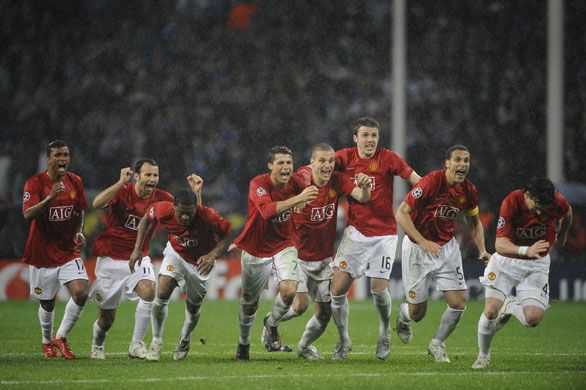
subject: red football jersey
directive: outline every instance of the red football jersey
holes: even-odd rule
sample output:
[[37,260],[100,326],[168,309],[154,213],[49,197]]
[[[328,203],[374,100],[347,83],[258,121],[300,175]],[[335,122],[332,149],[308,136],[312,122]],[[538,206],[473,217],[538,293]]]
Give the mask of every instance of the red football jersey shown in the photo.
[[269,173],[256,176],[250,182],[248,200],[248,214],[244,229],[240,235],[234,242],[241,249],[256,257],[270,257],[288,247],[294,246],[292,219],[291,218],[292,208],[278,215],[277,216],[276,203],[287,199],[300,193],[304,188],[303,181],[297,174],[293,174],[287,185],[282,189],[277,188],[272,182]]
[[[299,255],[299,259],[306,261],[320,261],[333,256],[336,233],[337,210],[339,197],[343,195],[349,195],[356,186],[350,177],[340,172],[334,172],[327,184],[323,187],[318,187],[319,191],[316,199],[305,206],[300,213],[293,213],[293,217],[296,235],[295,240]],[[302,174],[309,173],[310,185],[315,185],[311,176],[311,168],[305,165],[296,172]]]
[[[107,256],[113,259],[122,260],[128,260],[133,250],[138,230],[139,223],[151,204],[162,201],[168,201],[172,202],[174,198],[170,193],[156,188],[153,193],[145,199],[139,197],[136,193],[135,188],[135,184],[127,183],[119,189],[117,193],[108,201],[109,211],[106,230],[95,239],[93,254],[96,256]],[[143,254],[145,257],[148,253],[150,240],[155,228],[153,227],[148,233],[143,248]]]
[[[22,261],[38,268],[59,266],[80,257],[80,252],[74,243],[74,239],[77,232],[77,218],[87,207],[87,201],[85,196],[83,183],[81,177],[69,172],[64,176],[62,181],[66,189],[50,202],[41,215],[31,221],[29,234]],[[30,178],[25,182],[22,211],[24,211],[40,202],[48,196],[54,183],[45,171]]]
[[[534,243],[540,240],[547,240],[550,244],[550,248],[554,244],[556,237],[556,229],[561,218],[564,217],[569,209],[569,204],[562,194],[555,192],[555,201],[539,215],[534,211],[529,211],[526,205],[524,197],[524,191],[520,190],[516,190],[512,192],[503,200],[497,225],[496,237],[506,237],[514,244],[518,246],[530,246]],[[519,255],[511,257],[526,259],[528,257]]]
[[230,223],[213,209],[205,206],[198,205],[196,209],[196,213],[191,225],[186,227],[179,224],[175,216],[175,211],[173,207],[173,203],[168,201],[164,201],[155,203],[150,207],[147,218],[151,221],[158,223],[167,229],[167,234],[168,240],[177,253],[186,261],[193,264],[202,256],[207,254],[216,247],[217,243],[232,231]]
[[434,171],[423,177],[403,199],[412,208],[411,218],[418,231],[427,239],[443,246],[452,239],[454,234],[454,221],[461,210],[465,210],[467,216],[474,216],[478,214],[478,197],[476,187],[467,179],[453,187],[449,186],[445,175],[446,169]]
[[352,198],[348,199],[349,205],[348,224],[353,226],[365,236],[397,235],[396,221],[394,217],[392,201],[393,201],[393,183],[394,175],[406,179],[410,176],[413,170],[397,153],[379,147],[371,159],[361,159],[358,154],[358,149],[354,147],[340,150],[336,152],[336,169],[354,177],[359,173],[363,173],[370,177],[372,185],[372,190],[369,202],[361,203]]

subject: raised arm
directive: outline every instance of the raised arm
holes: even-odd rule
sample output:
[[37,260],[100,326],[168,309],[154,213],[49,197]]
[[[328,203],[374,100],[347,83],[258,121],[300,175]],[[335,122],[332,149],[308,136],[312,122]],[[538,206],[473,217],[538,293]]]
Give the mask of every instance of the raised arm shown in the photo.
[[40,216],[52,200],[56,198],[58,194],[65,191],[65,185],[61,182],[54,183],[48,196],[38,203],[30,207],[23,211],[23,215],[26,220],[31,220]]
[[318,192],[318,188],[314,186],[310,186],[306,188],[300,193],[294,196],[283,201],[276,201],[276,214],[279,214],[292,208],[299,204],[309,202],[313,200],[317,197]]
[[202,197],[202,193],[203,179],[199,176],[195,174],[192,174],[187,177],[187,180],[192,190],[195,194],[197,199],[197,204],[201,206],[203,205]]
[[92,204],[93,208],[103,208],[107,207],[108,203],[112,198],[116,194],[120,188],[128,182],[132,176],[133,172],[130,167],[126,167],[121,169],[120,173],[120,177],[118,181],[114,184],[101,192],[95,197]]
[[356,185],[358,186],[353,189],[350,195],[356,200],[362,203],[368,202],[370,198],[371,194],[371,182],[369,177],[363,173],[359,173],[356,177]]

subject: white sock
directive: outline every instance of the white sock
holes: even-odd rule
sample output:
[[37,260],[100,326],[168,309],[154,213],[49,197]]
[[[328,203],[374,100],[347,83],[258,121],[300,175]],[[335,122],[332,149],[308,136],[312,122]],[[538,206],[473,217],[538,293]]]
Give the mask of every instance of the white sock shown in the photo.
[[304,349],[311,344],[321,336],[325,331],[327,326],[327,322],[325,323],[320,322],[314,315],[310,319],[307,323],[303,334],[299,343],[299,348]]
[[267,321],[268,325],[273,326],[277,326],[281,320],[283,316],[287,313],[291,305],[287,305],[282,299],[280,294],[277,294],[274,300],[273,308]]
[[281,318],[280,322],[283,322],[299,316],[302,314],[296,312],[293,308],[292,305],[282,318]]
[[465,310],[455,310],[448,306],[443,315],[441,319],[440,325],[434,337],[434,339],[438,340],[442,342],[446,340],[449,336],[456,328]]
[[240,327],[239,340],[239,344],[246,345],[250,345],[250,331],[253,324],[256,318],[256,313],[250,316],[246,315],[241,306],[240,311],[239,319]]
[[347,298],[347,294],[339,296],[332,296],[331,307],[332,312],[332,316],[337,327],[340,337],[340,341],[345,342],[349,340],[348,327],[349,310],[349,306]]
[[478,335],[479,356],[485,357],[489,354],[491,342],[493,338],[495,333],[495,329],[496,319],[490,320],[482,313],[479,320],[478,325]]
[[151,318],[151,314],[153,302],[148,302],[140,298],[135,311],[135,321],[133,335],[132,339],[132,343],[139,342],[143,341],[149,326]]
[[377,312],[379,316],[380,321],[379,330],[379,335],[388,337],[389,331],[390,322],[391,314],[391,299],[388,289],[380,292],[375,292],[371,291]]
[[522,305],[521,302],[515,301],[511,303],[510,302],[505,311],[506,314],[511,314],[515,316],[519,321],[521,324],[527,327],[531,327],[528,323],[525,317],[524,310]]
[[42,335],[42,342],[45,344],[50,343],[51,341],[53,331],[53,327],[55,311],[48,312],[44,310],[42,306],[39,306],[38,315],[41,327]]
[[409,314],[409,307],[407,303],[402,303],[399,308],[399,311],[398,315],[400,320],[405,323],[408,323],[412,321]]
[[168,310],[168,306],[169,300],[160,299],[156,297],[152,306],[151,316],[152,328],[152,333],[153,341],[160,343],[162,343],[162,335],[164,328],[164,324],[167,316]]
[[200,306],[197,306],[197,311],[195,314],[190,312],[186,306],[185,311],[185,318],[183,326],[181,332],[181,339],[186,340],[190,340],[191,335],[199,320],[200,316]]
[[80,317],[84,306],[79,306],[70,298],[66,306],[64,316],[59,328],[56,334],[56,339],[65,338],[71,330]]
[[93,345],[102,346],[104,343],[107,333],[107,331],[103,330],[98,324],[98,320],[96,320],[93,324],[93,339],[92,343]]

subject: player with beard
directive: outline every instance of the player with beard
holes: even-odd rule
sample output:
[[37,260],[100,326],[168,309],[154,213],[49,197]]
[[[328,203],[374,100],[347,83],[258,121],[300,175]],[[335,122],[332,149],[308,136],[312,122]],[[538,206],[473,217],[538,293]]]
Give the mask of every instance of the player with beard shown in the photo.
[[235,241],[235,245],[242,250],[241,260],[242,266],[242,289],[239,339],[236,356],[237,360],[249,360],[250,330],[255,320],[261,291],[268,287],[269,276],[271,272],[278,283],[278,291],[272,311],[264,317],[262,340],[263,345],[268,352],[281,351],[281,343],[277,327],[280,320],[288,311],[296,294],[298,282],[297,252],[293,238],[293,222],[291,214],[293,207],[314,200],[319,190],[314,186],[305,187],[302,179],[293,176],[293,154],[287,147],[277,146],[270,150],[267,161],[267,166],[270,172],[256,176],[250,182],[248,198],[248,212],[247,219],[243,232]]
[[[87,205],[82,178],[68,171],[72,157],[66,142],[61,140],[50,142],[46,150],[48,169],[28,179],[25,184],[22,210],[24,218],[31,222],[29,234],[22,261],[29,264],[31,296],[40,301],[38,315],[42,332],[42,349],[45,357],[54,359],[57,355],[55,348],[59,349],[61,356],[69,360],[76,358],[69,346],[66,337],[79,318],[88,296],[89,285],[87,273],[80,255],[79,247],[85,245],[86,240],[82,232],[85,210]],[[52,337],[54,318],[55,298],[62,284],[66,287],[71,296],[66,306],[64,316],[56,335]]]
[[[128,351],[128,357],[142,359],[146,358],[147,350],[143,340],[150,323],[152,302],[155,294],[155,276],[148,252],[153,229],[148,232],[144,243],[142,265],[132,273],[128,266],[128,261],[134,248],[139,224],[146,211],[153,203],[163,201],[173,201],[173,196],[167,192],[157,188],[159,181],[159,165],[152,159],[145,158],[137,161],[134,167],[134,172],[128,167],[121,169],[119,180],[96,196],[93,202],[93,208],[109,208],[106,230],[97,237],[94,246],[94,254],[97,258],[96,267],[96,281],[92,287],[90,295],[96,302],[99,308],[98,320],[93,324],[93,339],[90,357],[96,359],[105,359],[104,340],[115,319],[116,309],[124,297],[133,300],[139,299],[135,312],[135,321],[132,339]],[[203,181],[199,176],[192,174],[187,179],[192,189],[200,198]],[[129,183],[133,175],[136,183]]]
[[479,251],[479,258],[487,262],[491,255],[486,252],[483,227],[479,219],[477,189],[467,177],[470,167],[470,154],[467,148],[461,145],[455,145],[446,150],[445,169],[434,171],[423,177],[407,195],[397,210],[396,215],[397,221],[405,231],[402,250],[402,275],[407,302],[400,305],[397,318],[396,329],[400,339],[407,344],[412,338],[411,321],[418,322],[424,318],[427,309],[428,291],[427,284],[430,279],[435,279],[437,291],[442,291],[447,303],[447,308],[443,315],[438,329],[428,346],[428,351],[437,362],[450,362],[444,342],[458,325],[466,306],[466,285],[462,265],[462,260],[458,243],[454,236],[454,221],[462,210],[467,217],[473,239]]
[[310,360],[316,360],[320,358],[318,350],[311,344],[323,334],[331,316],[330,302],[331,298],[329,290],[333,273],[331,266],[333,260],[336,229],[338,201],[341,196],[350,196],[360,202],[367,202],[370,197],[370,179],[364,174],[357,175],[355,183],[347,174],[334,171],[335,161],[335,151],[331,146],[321,143],[313,146],[310,165],[300,168],[296,173],[306,178],[307,184],[316,186],[319,191],[316,199],[308,203],[302,208],[293,213],[296,237],[296,245],[299,256],[299,283],[296,296],[290,309],[280,321],[285,321],[301,315],[307,310],[310,296],[315,303],[315,312],[306,325],[305,330],[297,346],[297,352],[300,357]]

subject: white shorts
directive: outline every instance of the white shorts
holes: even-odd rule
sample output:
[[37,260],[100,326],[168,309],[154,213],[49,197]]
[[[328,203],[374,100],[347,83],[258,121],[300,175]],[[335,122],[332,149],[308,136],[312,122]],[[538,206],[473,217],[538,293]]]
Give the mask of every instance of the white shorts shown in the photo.
[[150,257],[146,256],[142,258],[140,267],[137,262],[134,267],[135,272],[131,273],[129,267],[129,262],[122,260],[115,260],[109,257],[97,257],[95,270],[96,280],[93,284],[90,293],[90,298],[94,299],[97,305],[104,310],[112,310],[117,308],[123,298],[131,300],[138,300],[138,295],[135,290],[138,283],[142,280],[148,280],[156,283],[155,276]]
[[486,288],[486,296],[492,298],[503,300],[509,295],[513,287],[516,287],[517,293],[517,299],[521,301],[524,306],[532,305],[535,306],[535,300],[545,311],[549,306],[549,286],[548,282],[550,263],[551,262],[549,254],[542,258],[533,260],[526,260],[511,258],[494,253],[491,258],[484,272],[484,276],[480,278],[481,282]]
[[268,287],[269,276],[272,273],[275,280],[278,283],[282,281],[299,281],[298,260],[298,253],[296,247],[288,247],[271,257],[263,258],[256,257],[242,250],[241,261],[242,266],[241,277],[241,284],[242,292],[241,303],[244,305],[252,305],[258,302],[261,292]]
[[343,237],[337,251],[333,267],[341,271],[349,274],[352,278],[356,279],[365,275],[372,278],[377,278],[389,280],[395,256],[397,243],[397,235],[376,236],[370,237],[365,236],[352,226],[347,226],[344,231]]
[[461,253],[459,247],[457,240],[453,237],[449,242],[442,246],[442,250],[437,258],[432,258],[423,251],[420,246],[414,243],[405,235],[403,240],[402,251],[402,277],[407,301],[412,304],[417,304],[422,303],[428,300],[428,288],[427,283],[430,278],[434,280],[436,291],[458,291],[467,289],[463,272]]
[[314,302],[330,302],[331,300],[330,288],[333,271],[330,265],[333,262],[331,257],[321,261],[311,262],[300,260],[298,262],[300,270],[299,275],[298,293],[308,293]]
[[89,280],[84,264],[81,258],[77,258],[59,266],[43,268],[39,268],[29,265],[30,296],[39,300],[53,300],[59,291],[61,286],[73,280]]
[[194,305],[200,305],[206,295],[208,286],[208,281],[211,277],[211,272],[205,276],[201,275],[197,270],[197,266],[186,261],[179,255],[168,242],[163,254],[164,256],[159,272],[159,276],[163,275],[171,277],[178,283],[184,281],[184,286],[187,300]]

